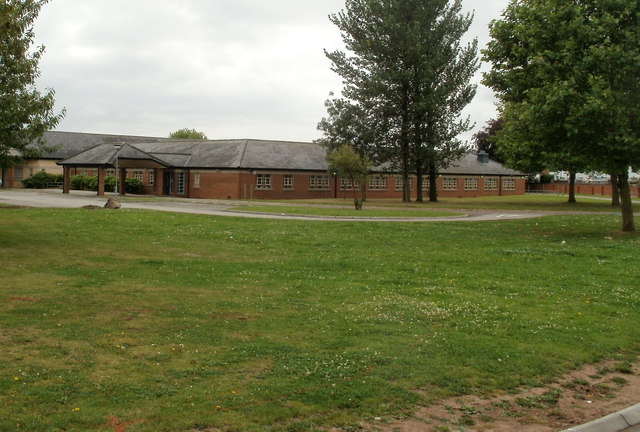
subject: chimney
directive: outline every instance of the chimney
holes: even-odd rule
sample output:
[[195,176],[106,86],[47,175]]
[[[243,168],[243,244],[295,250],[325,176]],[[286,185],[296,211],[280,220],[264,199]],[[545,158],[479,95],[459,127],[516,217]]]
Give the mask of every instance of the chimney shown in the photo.
[[482,163],[488,163],[489,161],[489,155],[483,150],[481,150],[481,151],[477,153],[477,160]]

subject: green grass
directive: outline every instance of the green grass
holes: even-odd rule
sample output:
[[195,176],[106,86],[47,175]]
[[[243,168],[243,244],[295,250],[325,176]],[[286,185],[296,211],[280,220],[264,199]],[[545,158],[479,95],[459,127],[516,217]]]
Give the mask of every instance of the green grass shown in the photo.
[[[365,204],[365,209],[385,207],[428,210],[451,209],[490,210],[506,210],[519,211],[523,210],[540,211],[574,211],[597,212],[620,212],[620,208],[611,206],[610,199],[605,197],[595,197],[577,196],[577,203],[567,203],[567,196],[555,195],[529,194],[530,195],[479,197],[465,198],[439,198],[437,203],[429,203],[427,196],[424,203],[401,203],[396,199],[369,199]],[[306,204],[349,205],[349,201],[341,198],[337,199],[305,200],[286,201],[289,205],[293,203]],[[640,202],[636,198],[633,211],[640,212]]]
[[234,207],[229,210],[248,212],[271,213],[291,215],[327,216],[336,217],[352,217],[356,218],[367,217],[404,218],[410,217],[429,218],[459,216],[464,214],[457,212],[410,208],[400,209],[368,209],[356,210],[352,208],[320,206],[298,206],[276,205],[252,205],[250,206],[244,206]]
[[570,369],[605,358],[629,363],[640,351],[636,330],[640,317],[637,256],[640,236],[620,234],[618,216],[554,216],[542,219],[475,223],[375,223],[259,220],[126,210],[108,211],[0,208],[0,259],[2,263],[0,331],[0,430],[51,431],[113,430],[116,423],[126,424],[126,431],[271,431],[356,430],[359,423],[405,415],[421,404],[452,395],[492,393],[545,382]]

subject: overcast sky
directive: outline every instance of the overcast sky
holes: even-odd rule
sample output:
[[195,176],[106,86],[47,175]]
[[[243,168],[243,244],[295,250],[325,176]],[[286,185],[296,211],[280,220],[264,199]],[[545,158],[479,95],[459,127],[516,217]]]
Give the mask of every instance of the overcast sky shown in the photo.
[[[330,70],[330,63],[322,51],[342,48],[339,31],[327,18],[344,7],[344,0],[52,0],[43,7],[35,26],[37,44],[46,45],[46,52],[40,63],[41,74],[39,86],[55,89],[58,109],[65,107],[68,113],[57,128],[62,131],[158,136],[166,136],[171,132],[184,127],[203,131],[210,139],[241,138],[308,141],[321,137],[315,126],[325,114],[324,102],[332,91],[339,93],[342,80]],[[488,23],[501,15],[509,0],[463,0],[464,11],[475,12],[475,20],[468,37],[478,37],[481,48],[488,40]],[[473,133],[496,115],[492,91],[479,84],[477,97],[466,111],[477,125]]]

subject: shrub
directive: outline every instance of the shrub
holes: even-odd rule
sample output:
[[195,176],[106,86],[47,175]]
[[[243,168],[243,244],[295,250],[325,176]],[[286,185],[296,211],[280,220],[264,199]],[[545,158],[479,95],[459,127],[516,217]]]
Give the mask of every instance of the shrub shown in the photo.
[[70,178],[71,185],[71,189],[78,190],[89,190],[88,186],[90,179],[92,178],[84,175],[75,175]]
[[141,194],[143,191],[143,185],[141,181],[135,178],[126,178],[126,184],[125,189],[126,193],[137,194]]
[[59,174],[54,174],[48,173],[44,171],[40,171],[29,178],[22,180],[22,183],[25,188],[30,188],[43,189],[49,187],[53,183],[62,183],[63,179],[63,176]]
[[[76,175],[71,178],[71,185],[72,189],[80,190],[97,191],[98,189],[98,177],[96,176],[91,177],[80,175]],[[141,194],[143,191],[143,185],[140,180],[133,178],[126,178],[125,191],[126,193],[137,194]],[[114,192],[115,190],[116,176],[107,176],[105,179],[105,192]]]

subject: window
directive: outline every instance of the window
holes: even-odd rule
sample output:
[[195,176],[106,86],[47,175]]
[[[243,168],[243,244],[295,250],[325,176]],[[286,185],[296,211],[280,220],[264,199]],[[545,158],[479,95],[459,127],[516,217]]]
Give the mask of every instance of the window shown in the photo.
[[134,179],[141,181],[143,180],[143,171],[137,170],[135,171],[134,172]]
[[341,178],[340,183],[340,190],[353,190],[355,185],[355,189],[359,189],[359,182],[356,180],[354,183],[351,179],[345,178]]
[[502,182],[503,188],[503,190],[515,190],[515,179],[511,178],[504,178]]
[[200,188],[200,173],[194,173],[194,188]]
[[[395,179],[395,188],[398,192],[399,191],[403,190],[404,182],[404,180],[402,176],[396,176]],[[409,177],[409,185],[411,191],[413,187],[412,177]]]
[[443,190],[457,190],[458,188],[457,182],[457,178],[447,177],[446,176],[443,180]]
[[14,168],[14,174],[15,180],[22,180],[23,178],[23,168],[21,167],[19,167]]
[[386,177],[380,176],[374,176],[369,179],[369,181],[368,186],[370,190],[386,190],[387,188],[387,181]]
[[478,188],[478,182],[477,178],[465,178],[464,181],[464,190],[477,190]]
[[319,175],[313,175],[311,176],[310,177],[310,187],[308,187],[312,190],[328,190],[329,188],[329,176]]
[[184,172],[179,172],[177,175],[177,193],[180,194],[184,194],[185,192],[185,183],[186,173]]
[[115,169],[107,169],[106,171],[106,175],[109,176],[115,176]]
[[153,170],[149,171],[149,185],[153,185],[152,186],[155,184],[155,172],[156,171]]
[[270,190],[272,187],[272,182],[271,175],[269,174],[256,174],[256,189],[259,190]]
[[293,179],[293,175],[287,174],[283,176],[283,189],[288,190],[292,190],[294,187]]
[[498,179],[496,178],[485,178],[484,183],[484,189],[487,190],[497,190],[498,188]]
[[421,187],[423,191],[431,189],[430,188],[430,179],[428,178],[423,178],[422,181],[422,185]]

